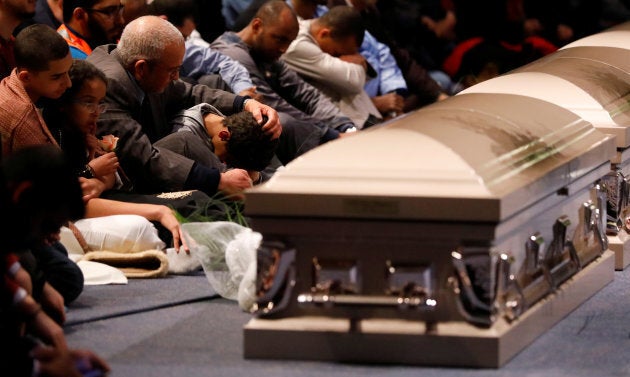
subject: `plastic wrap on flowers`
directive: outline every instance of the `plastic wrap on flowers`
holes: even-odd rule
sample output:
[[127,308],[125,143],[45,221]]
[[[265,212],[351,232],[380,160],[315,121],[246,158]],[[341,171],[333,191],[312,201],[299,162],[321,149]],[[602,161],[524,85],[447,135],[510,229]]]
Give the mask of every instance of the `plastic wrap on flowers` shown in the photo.
[[238,300],[240,307],[248,311],[255,300],[256,260],[256,251],[262,239],[262,235],[235,223],[229,222],[195,222],[182,224],[182,228],[192,254],[197,257],[212,288],[221,296],[229,299]]

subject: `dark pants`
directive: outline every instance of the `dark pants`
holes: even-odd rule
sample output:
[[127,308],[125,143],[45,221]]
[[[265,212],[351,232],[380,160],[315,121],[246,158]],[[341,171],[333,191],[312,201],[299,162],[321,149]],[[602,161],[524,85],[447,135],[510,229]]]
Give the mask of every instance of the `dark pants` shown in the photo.
[[20,258],[20,262],[29,273],[33,282],[33,295],[36,300],[40,299],[43,285],[46,281],[62,295],[66,304],[72,302],[79,296],[83,289],[84,285],[84,277],[78,265],[68,257],[67,249],[59,242],[56,242],[51,245],[44,245],[34,248],[29,252],[21,254]]
[[325,130],[309,122],[300,120],[280,111],[279,116],[283,129],[276,152],[278,159],[285,165],[297,157],[322,144],[322,139],[326,133]]

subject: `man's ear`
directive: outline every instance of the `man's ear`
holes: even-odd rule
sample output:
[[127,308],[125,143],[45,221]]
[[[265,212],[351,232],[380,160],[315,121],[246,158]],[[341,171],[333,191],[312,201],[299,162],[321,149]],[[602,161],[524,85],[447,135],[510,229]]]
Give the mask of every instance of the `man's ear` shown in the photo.
[[326,27],[324,27],[318,30],[317,35],[319,38],[326,38],[330,37],[331,31],[331,29]]
[[24,69],[20,70],[19,70],[17,74],[19,80],[24,83],[28,83],[30,80],[31,74],[28,70]]
[[142,59],[140,59],[133,64],[133,74],[137,81],[148,75],[149,68],[149,64],[146,60]]
[[12,201],[13,203],[17,203],[19,202],[21,197],[24,193],[26,191],[31,188],[33,182],[29,181],[23,181],[15,185],[10,185],[10,188],[13,188],[12,193]]
[[261,31],[263,27],[263,23],[261,19],[257,17],[255,17],[251,22],[251,28],[254,33],[257,33]]
[[84,8],[78,7],[73,10],[73,15],[72,17],[78,20],[82,21],[87,22],[88,17],[88,13]]
[[165,15],[158,15],[158,17],[166,21],[168,21],[168,17]]

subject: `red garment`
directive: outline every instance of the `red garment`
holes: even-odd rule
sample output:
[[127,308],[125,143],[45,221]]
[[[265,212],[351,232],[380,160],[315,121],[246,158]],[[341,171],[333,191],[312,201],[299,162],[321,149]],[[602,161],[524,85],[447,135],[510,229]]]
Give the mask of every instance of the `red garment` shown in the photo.
[[464,56],[469,50],[476,46],[484,40],[482,37],[475,37],[462,42],[456,45],[452,52],[445,60],[443,64],[443,71],[449,75],[450,77],[454,78],[459,70]]
[[5,157],[17,150],[27,146],[49,144],[58,145],[48,128],[40,113],[26,92],[24,87],[17,75],[17,71],[15,68],[9,77],[4,78],[0,84],[0,134],[2,141],[2,152]]

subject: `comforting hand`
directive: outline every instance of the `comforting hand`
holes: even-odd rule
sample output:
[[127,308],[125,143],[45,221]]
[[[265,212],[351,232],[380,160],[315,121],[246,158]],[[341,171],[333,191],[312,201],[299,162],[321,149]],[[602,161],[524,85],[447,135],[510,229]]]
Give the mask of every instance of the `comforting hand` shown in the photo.
[[99,197],[106,188],[105,183],[98,179],[94,178],[90,179],[79,177],[79,180],[83,194],[83,198],[84,202],[88,202],[90,199],[94,198]]
[[263,125],[263,129],[267,134],[271,134],[273,139],[277,139],[280,135],[282,131],[282,127],[277,113],[274,109],[255,100],[251,99],[246,101],[245,110],[253,114],[254,118],[261,124],[263,120],[263,116],[267,116],[267,122]]
[[110,152],[95,158],[87,164],[93,169],[95,177],[99,178],[107,175],[114,174],[117,170],[119,166],[118,158],[114,152]]
[[252,187],[252,181],[247,171],[242,169],[234,169],[220,174],[221,176],[218,188],[221,191],[232,199],[239,200],[244,198],[243,191],[248,188]]

